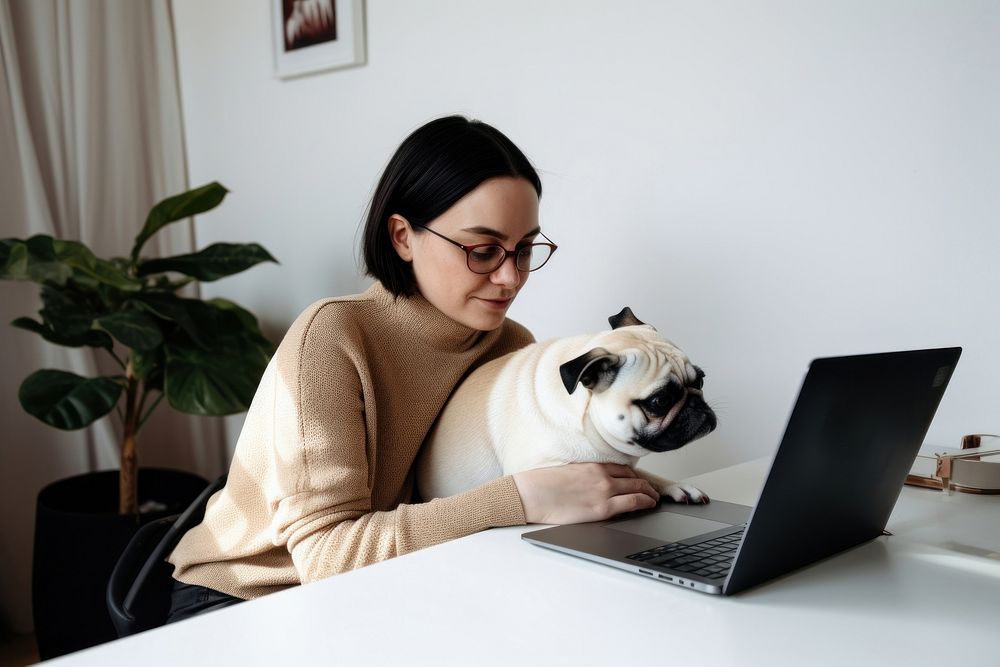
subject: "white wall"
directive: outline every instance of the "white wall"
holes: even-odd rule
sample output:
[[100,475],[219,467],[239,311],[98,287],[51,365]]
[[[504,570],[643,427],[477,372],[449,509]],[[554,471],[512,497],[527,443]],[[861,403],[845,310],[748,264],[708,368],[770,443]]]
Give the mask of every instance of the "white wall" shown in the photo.
[[254,310],[277,337],[305,305],[320,297],[362,290],[355,252],[363,210],[387,157],[412,129],[433,117],[458,112],[485,120],[508,134],[530,156],[543,178],[542,228],[562,247],[550,265],[534,276],[510,314],[544,338],[606,328],[606,317],[627,304],[679,344],[709,373],[705,391],[720,413],[720,428],[705,440],[649,464],[651,468],[679,477],[771,453],[807,365],[816,356],[962,344],[966,351],[928,436],[929,443],[955,445],[964,432],[1000,432],[998,409],[1000,246],[1000,3],[985,1],[678,2],[370,0],[367,4],[368,65],[286,81],[273,78],[269,2],[174,0],[191,183],[219,180],[233,191],[222,207],[198,220],[198,242],[259,241],[282,260],[211,287]]

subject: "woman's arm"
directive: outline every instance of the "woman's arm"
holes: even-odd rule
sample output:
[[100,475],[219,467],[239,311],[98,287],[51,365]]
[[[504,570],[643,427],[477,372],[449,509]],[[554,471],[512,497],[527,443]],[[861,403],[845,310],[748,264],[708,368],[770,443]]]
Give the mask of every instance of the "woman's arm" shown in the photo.
[[[393,435],[394,429],[385,425],[386,414],[376,415],[375,394],[386,387],[365,386],[362,376],[368,374],[365,349],[351,342],[362,339],[351,320],[338,314],[342,306],[331,304],[296,322],[278,351],[275,366],[272,433],[266,438],[272,449],[261,481],[272,509],[271,542],[287,549],[302,582],[312,581],[495,526],[524,524],[526,520],[514,479],[506,477],[458,496],[422,504],[402,505],[390,511],[375,511],[375,493],[394,495],[398,489],[385,489],[386,479],[375,479],[376,462],[381,476],[396,463],[390,458],[397,449],[378,439]],[[410,461],[402,458],[392,476],[401,483]]]
[[341,511],[310,519],[306,517],[288,530],[287,544],[297,571],[303,583],[320,579],[474,533],[492,527],[525,524],[518,492],[511,478],[506,477],[459,495],[419,504],[404,504],[391,511],[373,512]]

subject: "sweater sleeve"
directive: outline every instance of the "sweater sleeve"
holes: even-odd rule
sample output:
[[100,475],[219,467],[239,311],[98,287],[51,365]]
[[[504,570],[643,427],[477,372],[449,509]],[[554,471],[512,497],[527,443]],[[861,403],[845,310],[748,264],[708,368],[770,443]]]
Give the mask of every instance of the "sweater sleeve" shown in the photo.
[[512,476],[506,476],[457,495],[412,505],[402,505],[398,508],[397,541],[404,553],[441,543],[493,527],[523,525],[527,523],[520,496]]
[[[421,504],[401,505],[392,511],[372,512],[361,509],[342,509],[352,503],[331,506],[328,511],[306,513],[286,528],[288,550],[303,584],[471,534],[492,527],[526,524],[520,498],[512,478],[507,476],[462,494]],[[298,501],[285,502],[285,512],[293,511]]]
[[274,510],[270,536],[275,545],[285,547],[303,584],[496,526],[520,525],[527,522],[513,478],[505,477],[457,496],[421,504],[401,505],[390,511],[373,511],[372,503],[374,452],[370,450],[364,396],[360,375],[351,356],[342,346],[313,345],[308,321],[298,335],[299,344],[278,350],[278,366],[283,382],[277,383],[275,402],[274,464],[276,487],[270,499]]

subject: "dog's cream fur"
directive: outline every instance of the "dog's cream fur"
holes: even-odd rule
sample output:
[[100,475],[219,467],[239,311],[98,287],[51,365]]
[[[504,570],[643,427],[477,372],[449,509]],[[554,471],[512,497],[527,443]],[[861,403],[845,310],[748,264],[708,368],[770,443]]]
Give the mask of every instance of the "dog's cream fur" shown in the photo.
[[[631,442],[639,431],[665,430],[682,407],[683,399],[668,416],[651,420],[634,400],[647,396],[672,378],[685,387],[695,381],[695,369],[683,352],[647,325],[632,325],[598,333],[536,343],[481,366],[456,389],[433,428],[417,466],[418,488],[424,499],[454,495],[500,477],[520,471],[577,462],[607,462],[634,466],[649,450]],[[612,381],[595,387],[577,387],[570,393],[560,375],[561,365],[598,347],[622,360]],[[635,470],[662,494],[680,502],[707,502],[707,497],[695,487],[676,483],[644,471]]]

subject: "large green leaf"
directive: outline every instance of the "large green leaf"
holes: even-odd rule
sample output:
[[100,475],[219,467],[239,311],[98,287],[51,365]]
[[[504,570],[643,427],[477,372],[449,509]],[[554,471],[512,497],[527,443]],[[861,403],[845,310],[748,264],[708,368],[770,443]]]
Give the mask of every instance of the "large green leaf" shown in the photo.
[[138,291],[141,287],[141,282],[123,272],[121,268],[113,262],[97,258],[85,245],[76,241],[53,240],[56,256],[59,260],[72,268],[77,272],[98,282],[126,291]]
[[168,224],[205,212],[219,205],[227,194],[228,190],[216,181],[211,183],[165,199],[154,206],[148,215],[144,226],[137,238],[131,252],[131,260],[137,263],[142,247],[150,237],[160,229]]
[[20,403],[27,412],[49,425],[64,430],[73,430],[82,428],[107,414],[115,407],[123,386],[106,377],[86,378],[65,371],[42,369],[28,376],[21,385],[19,392]]
[[138,304],[160,318],[175,322],[198,346],[207,349],[225,345],[233,338],[239,339],[243,334],[244,328],[238,316],[229,310],[215,307],[206,302],[195,299],[187,299],[166,293],[145,293],[136,296],[131,302]]
[[86,246],[79,242],[57,240],[47,235],[35,235],[26,240],[6,239],[0,242],[0,279],[28,280],[47,285],[65,286],[68,280],[75,277],[80,283],[105,284],[126,291],[135,291],[141,288],[141,282],[130,276],[112,262],[97,258]]
[[268,356],[258,347],[248,340],[241,347],[216,350],[202,350],[197,348],[166,345],[167,360],[164,390],[170,405],[179,411],[202,415],[227,415],[245,411],[249,406],[268,361]]
[[37,333],[44,337],[48,331],[44,324],[36,321],[28,317],[21,317],[16,319],[11,322],[12,326]]
[[43,335],[45,339],[57,344],[73,347],[86,346],[112,348],[113,344],[107,333],[94,329],[94,321],[98,316],[89,300],[95,295],[73,290],[46,285],[41,288],[43,307],[40,312],[46,332],[42,332],[37,327],[29,329]]
[[17,280],[27,280],[27,249],[23,241],[12,238],[0,239],[0,279]]
[[275,347],[273,343],[263,335],[256,317],[249,311],[243,308],[234,302],[223,298],[213,298],[207,302],[219,309],[231,311],[238,317],[244,328],[251,336],[262,350],[269,356],[275,351]]
[[261,262],[269,261],[277,263],[276,259],[263,247],[255,243],[243,244],[216,243],[197,253],[147,260],[140,264],[138,270],[139,276],[171,271],[194,277],[202,281],[212,281],[241,272]]
[[60,330],[54,329],[44,324],[27,317],[20,317],[11,322],[12,326],[37,333],[43,337],[46,341],[63,346],[74,347],[88,346],[93,347],[101,347],[111,350],[113,346],[113,342],[110,336],[105,332],[96,330],[89,330],[80,334],[70,335]]
[[92,329],[94,321],[98,315],[90,307],[83,295],[75,294],[70,291],[49,286],[44,286],[41,291],[43,306],[40,312],[44,321],[62,335],[72,337],[82,336]]
[[97,324],[125,346],[138,350],[146,351],[154,349],[163,342],[163,336],[156,319],[136,310],[122,310],[97,319]]
[[72,268],[58,260],[55,253],[52,237],[45,235],[37,235],[25,240],[11,238],[0,241],[0,279],[33,281],[38,283],[64,285],[72,275]]

